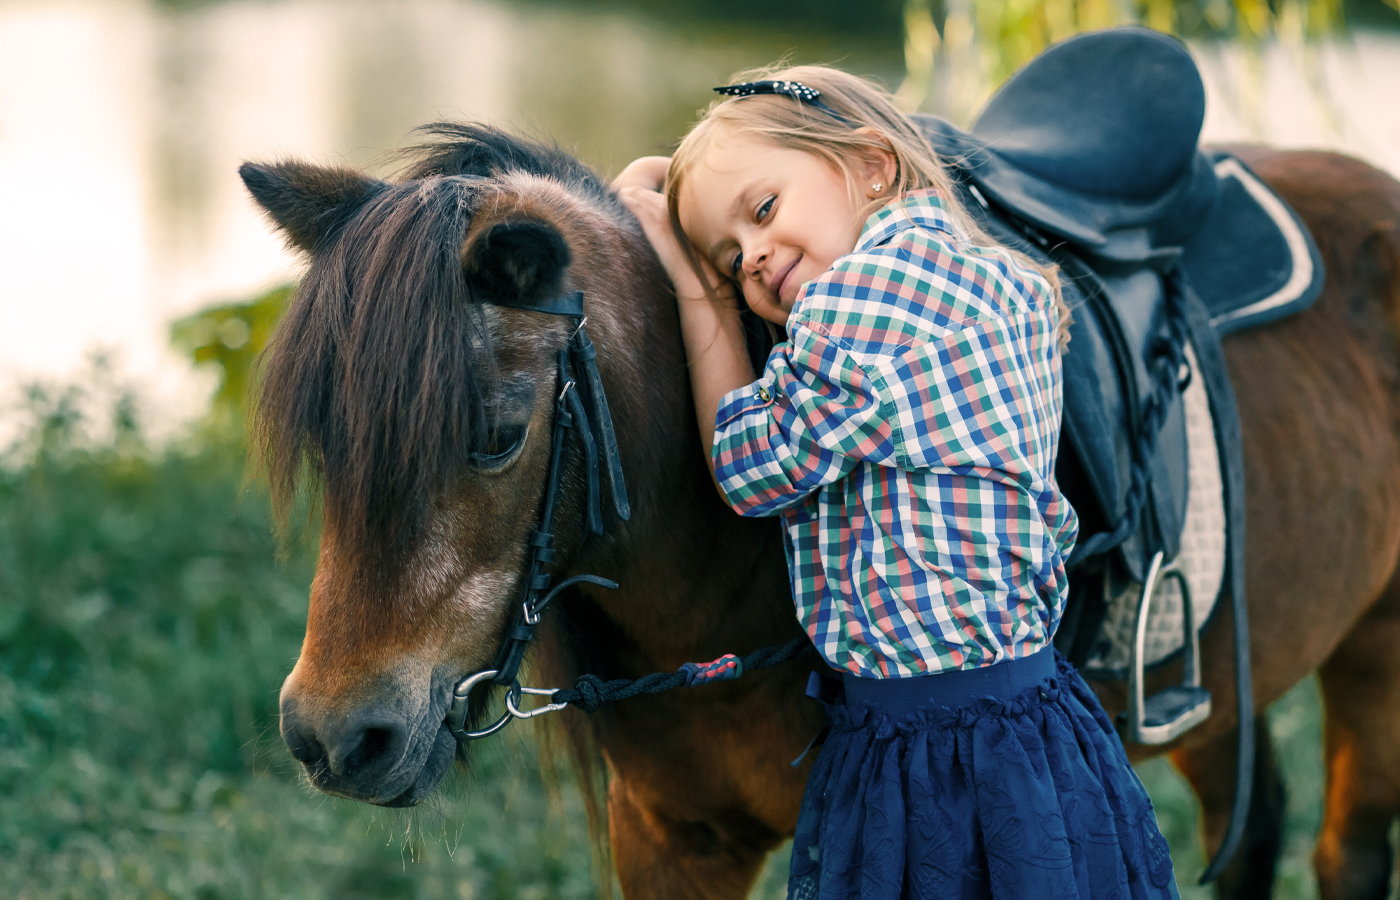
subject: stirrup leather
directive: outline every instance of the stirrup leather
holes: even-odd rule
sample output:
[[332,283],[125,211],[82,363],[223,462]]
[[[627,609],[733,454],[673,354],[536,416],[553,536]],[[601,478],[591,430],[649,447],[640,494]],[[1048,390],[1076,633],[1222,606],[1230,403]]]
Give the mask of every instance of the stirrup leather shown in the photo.
[[[1153,556],[1143,584],[1129,666],[1128,707],[1126,714],[1126,740],[1141,744],[1155,745],[1167,743],[1208,718],[1212,709],[1210,692],[1201,686],[1199,635],[1189,580],[1175,562],[1164,564],[1164,553],[1160,551]],[[1144,699],[1144,662],[1147,627],[1150,606],[1158,589],[1168,579],[1176,580],[1182,595],[1184,619],[1183,682]]]

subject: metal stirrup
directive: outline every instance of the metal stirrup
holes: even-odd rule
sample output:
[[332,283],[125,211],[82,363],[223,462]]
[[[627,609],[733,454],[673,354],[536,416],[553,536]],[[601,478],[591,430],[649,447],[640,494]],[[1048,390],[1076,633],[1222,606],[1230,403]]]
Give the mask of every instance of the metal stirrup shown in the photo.
[[[1191,588],[1185,574],[1175,562],[1164,564],[1164,554],[1159,550],[1152,558],[1147,575],[1142,585],[1129,670],[1128,705],[1126,716],[1126,738],[1135,743],[1154,745],[1167,743],[1209,717],[1212,707],[1210,694],[1201,684],[1199,637]],[[1184,615],[1183,676],[1182,683],[1145,698],[1146,634],[1151,604],[1157,592],[1168,580],[1174,580],[1181,591]]]

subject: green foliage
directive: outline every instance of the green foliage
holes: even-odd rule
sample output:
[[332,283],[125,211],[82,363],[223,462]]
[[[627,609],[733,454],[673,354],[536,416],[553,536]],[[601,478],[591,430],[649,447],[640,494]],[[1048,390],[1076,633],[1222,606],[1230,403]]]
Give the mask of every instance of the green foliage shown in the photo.
[[171,343],[198,365],[214,365],[220,370],[220,386],[212,401],[211,416],[218,423],[239,425],[246,411],[256,360],[271,338],[276,325],[291,296],[293,285],[281,285],[247,301],[226,303],[208,308],[174,323],[171,327]]
[[[593,895],[580,803],[567,786],[553,815],[524,732],[474,758],[470,791],[460,782],[423,810],[392,813],[317,795],[305,786],[276,734],[277,691],[300,646],[315,549],[314,534],[294,544],[278,563],[264,491],[244,482],[244,451],[238,443],[212,440],[155,452],[141,441],[129,396],[89,387],[30,391],[26,402],[29,427],[0,464],[0,860],[0,896],[13,898],[170,897],[185,898],[356,897],[579,898]],[[105,398],[111,424],[82,416],[96,398]]]
[[[935,110],[965,124],[973,119],[995,87],[1049,45],[1079,32],[1134,23],[1196,41],[1235,41],[1257,58],[1263,43],[1277,40],[1297,50],[1321,39],[1345,34],[1348,4],[1341,0],[1040,0],[904,0],[904,20],[906,77],[898,93],[906,108]],[[1375,19],[1378,1],[1352,5],[1369,21]],[[1400,0],[1384,0],[1388,5],[1400,4]]]

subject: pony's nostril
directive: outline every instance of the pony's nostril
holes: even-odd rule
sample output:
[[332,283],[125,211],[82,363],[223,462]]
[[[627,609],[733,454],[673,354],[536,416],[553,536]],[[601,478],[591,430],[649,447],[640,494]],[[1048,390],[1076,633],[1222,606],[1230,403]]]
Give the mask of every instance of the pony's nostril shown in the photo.
[[402,756],[408,744],[408,727],[394,718],[381,715],[335,716],[329,721],[308,721],[299,715],[295,704],[284,703],[281,724],[282,736],[291,753],[317,781],[333,781],[343,788],[366,789],[392,769]]
[[289,742],[289,749],[295,759],[308,767],[324,761],[326,756],[324,747],[313,738],[306,738],[296,743]]
[[326,749],[311,728],[298,718],[295,704],[283,703],[280,726],[283,739],[295,759],[308,767],[323,763],[327,756]]
[[365,728],[358,744],[344,757],[341,764],[342,774],[347,777],[375,772],[390,765],[394,760],[393,750],[398,744],[398,734],[394,729],[379,727]]

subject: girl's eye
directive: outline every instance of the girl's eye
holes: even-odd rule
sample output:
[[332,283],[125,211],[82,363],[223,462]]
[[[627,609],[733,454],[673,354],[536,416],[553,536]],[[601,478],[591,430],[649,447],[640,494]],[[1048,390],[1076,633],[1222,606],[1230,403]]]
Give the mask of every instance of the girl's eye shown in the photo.
[[775,200],[775,197],[770,196],[760,205],[755,214],[756,221],[761,222],[768,216]]
[[741,279],[742,262],[743,258],[742,252],[736,252],[730,263],[729,270],[729,275],[732,280],[737,281]]

